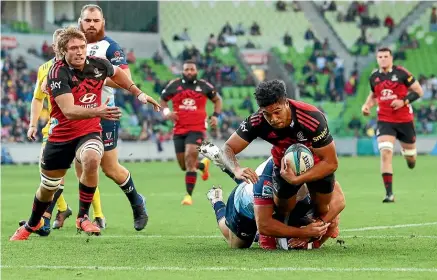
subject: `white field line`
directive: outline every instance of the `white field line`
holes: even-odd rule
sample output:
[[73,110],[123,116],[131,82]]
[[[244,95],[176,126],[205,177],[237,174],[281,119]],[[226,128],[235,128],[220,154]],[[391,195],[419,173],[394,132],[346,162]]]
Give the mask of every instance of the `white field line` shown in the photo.
[[190,272],[213,271],[236,271],[259,272],[272,272],[291,271],[314,272],[408,272],[420,272],[437,273],[437,268],[417,268],[413,267],[397,268],[386,268],[380,267],[358,268],[322,267],[266,267],[262,268],[240,267],[188,267],[166,266],[146,266],[142,267],[126,266],[58,266],[44,265],[26,266],[4,265],[1,269],[16,269],[39,270],[43,269],[52,270],[85,270],[108,271],[186,271]]
[[380,226],[364,227],[360,228],[346,229],[340,229],[341,232],[346,232],[365,231],[379,230],[390,229],[398,228],[417,227],[428,226],[433,225],[437,225],[437,222],[429,222],[427,223],[407,224],[394,225]]

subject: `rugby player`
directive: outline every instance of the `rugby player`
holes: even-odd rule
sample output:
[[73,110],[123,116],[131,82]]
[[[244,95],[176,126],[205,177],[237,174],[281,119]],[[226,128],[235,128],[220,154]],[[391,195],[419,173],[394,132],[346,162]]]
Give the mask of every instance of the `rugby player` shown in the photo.
[[[183,205],[192,205],[192,195],[197,179],[197,169],[202,171],[202,179],[207,181],[209,174],[209,161],[206,157],[199,162],[197,147],[206,137],[207,120],[206,105],[208,99],[214,103],[214,112],[210,119],[210,124],[212,128],[216,128],[222,108],[222,100],[220,96],[216,91],[213,85],[202,79],[197,79],[197,69],[196,64],[192,61],[185,61],[183,65],[183,73],[181,78],[170,81],[161,93],[161,103],[163,116],[174,121],[174,134],[173,138],[177,160],[181,170],[186,172],[185,175],[186,194],[181,203]],[[173,113],[168,108],[168,103],[171,100],[173,104]]]
[[106,78],[110,77],[119,85],[137,95],[139,100],[144,103],[150,102],[154,105],[155,111],[159,111],[159,104],[138,89],[128,76],[121,70],[103,59],[86,56],[86,39],[83,33],[75,28],[67,28],[58,35],[57,49],[64,58],[55,62],[50,68],[47,83],[49,87],[50,100],[52,107],[48,141],[41,157],[41,183],[35,195],[31,216],[25,225],[19,227],[10,240],[27,240],[31,233],[42,227],[44,223],[41,217],[51,203],[54,194],[58,189],[62,179],[73,161],[81,168],[79,182],[79,209],[76,222],[77,231],[84,231],[89,234],[100,234],[100,229],[89,220],[88,213],[98,182],[98,169],[104,151],[101,133],[100,119],[117,120],[121,117],[120,108],[107,106],[109,99],[105,103],[101,103],[102,88]]
[[[250,247],[258,229],[260,236],[270,236],[260,240],[261,247],[267,249],[276,249],[276,241],[272,237],[289,238],[297,238],[296,247],[303,248],[313,242],[315,249],[319,247],[330,237],[335,238],[338,234],[338,217],[340,212],[344,209],[345,201],[340,185],[336,182],[333,196],[328,214],[324,218],[335,221],[335,223],[312,222],[314,217],[314,209],[305,184],[300,188],[297,195],[297,204],[287,219],[289,226],[274,219],[274,208],[272,182],[272,176],[274,163],[271,157],[261,164],[255,171],[260,178],[256,184],[249,184],[241,180],[236,179],[222,160],[220,149],[211,143],[203,142],[199,149],[204,156],[210,158],[214,164],[218,166],[239,184],[232,192],[229,197],[226,206],[223,201],[222,190],[214,187],[208,192],[207,196],[214,208],[219,227],[232,248],[245,248]],[[322,239],[311,242],[310,237],[322,237]],[[301,229],[296,227],[307,226]],[[307,235],[306,239],[301,237]]]
[[368,116],[372,107],[378,105],[377,116],[377,130],[376,134],[381,158],[381,171],[386,193],[383,203],[390,203],[395,201],[393,190],[393,168],[392,164],[393,150],[396,139],[400,142],[402,154],[406,160],[408,167],[411,169],[415,168],[417,152],[416,147],[416,136],[413,111],[411,104],[423,95],[423,89],[419,83],[410,72],[401,66],[393,65],[393,60],[392,51],[388,48],[380,48],[377,52],[377,60],[379,69],[374,70],[369,79],[371,90],[366,101],[362,107],[362,112],[364,116]]
[[[54,33],[52,47],[56,55],[56,57],[46,62],[39,67],[37,77],[37,82],[34,90],[34,94],[31,105],[30,123],[27,135],[28,139],[35,142],[37,131],[39,118],[44,104],[44,100],[48,97],[46,93],[46,78],[50,68],[56,60],[63,60],[57,49],[57,37],[64,29],[57,29]],[[71,216],[72,212],[69,206],[68,206],[63,198],[62,194],[64,187],[64,178],[62,178],[59,188],[54,195],[53,201],[54,201],[43,215],[44,221],[44,226],[39,229],[36,233],[42,236],[46,236],[50,234],[50,221],[53,209],[57,202],[58,212],[53,227],[59,228],[62,227],[64,220],[70,216]],[[48,138],[48,133],[50,124],[49,120],[46,125],[42,130],[43,140],[40,155],[40,159]],[[51,113],[51,104],[48,100],[48,112]]]
[[[259,177],[251,168],[241,168],[235,155],[242,151],[254,140],[259,137],[272,144],[272,154],[274,163],[273,172],[273,180],[274,200],[279,212],[286,216],[294,207],[296,203],[296,194],[302,184],[306,183],[308,188],[317,207],[317,214],[319,218],[323,216],[328,212],[335,181],[334,173],[338,166],[338,161],[335,146],[324,115],[315,107],[309,104],[286,98],[286,91],[284,82],[279,80],[271,80],[260,83],[256,88],[255,97],[260,109],[246,119],[224,144],[223,153],[224,160],[237,179],[242,179],[248,182],[256,183]],[[281,160],[287,148],[294,143],[300,143],[310,148],[314,156],[315,166],[297,177],[291,170],[281,170]]]
[[[139,231],[143,229],[147,225],[148,219],[148,215],[146,209],[146,202],[144,196],[138,193],[132,178],[132,174],[123,166],[118,162],[118,150],[117,146],[119,125],[119,120],[108,120],[102,119],[101,123],[102,127],[102,136],[105,151],[101,163],[101,168],[105,175],[116,183],[125,194],[130,203],[133,212],[134,222],[134,228]],[[87,55],[106,59],[110,61],[113,65],[117,66],[125,72],[130,79],[132,77],[123,51],[119,44],[109,37],[105,35],[105,22],[102,9],[97,5],[89,4],[82,7],[80,17],[78,20],[79,28],[85,34],[87,41]],[[109,98],[108,106],[115,106],[114,88],[121,88],[113,81],[108,79],[103,87],[102,102]],[[101,210],[101,204],[100,197],[98,194],[93,201],[93,208],[95,205],[94,218],[94,223],[102,229],[106,227],[106,220]]]

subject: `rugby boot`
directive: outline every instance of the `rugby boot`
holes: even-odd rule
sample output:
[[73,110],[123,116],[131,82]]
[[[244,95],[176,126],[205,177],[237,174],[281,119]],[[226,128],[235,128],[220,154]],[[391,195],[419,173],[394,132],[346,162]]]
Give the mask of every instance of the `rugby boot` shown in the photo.
[[27,240],[30,235],[30,234],[35,232],[42,227],[43,227],[44,223],[44,221],[41,217],[40,223],[37,226],[33,227],[28,226],[27,222],[23,225],[18,228],[14,234],[10,239],[10,241],[16,241]]
[[146,208],[146,201],[143,195],[139,194],[140,198],[141,196],[142,203],[138,205],[132,206],[134,221],[134,228],[138,231],[140,231],[144,229],[148,222],[148,216]]

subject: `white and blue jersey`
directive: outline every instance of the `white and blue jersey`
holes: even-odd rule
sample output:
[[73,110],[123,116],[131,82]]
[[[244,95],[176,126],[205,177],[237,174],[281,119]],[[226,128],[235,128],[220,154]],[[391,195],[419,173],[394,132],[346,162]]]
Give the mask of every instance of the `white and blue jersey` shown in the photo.
[[[94,43],[87,43],[87,55],[106,59],[110,61],[112,65],[117,66],[123,69],[128,68],[126,57],[122,49],[117,42],[116,42],[106,35],[102,40]],[[115,106],[114,89],[105,85],[102,92],[102,102],[106,102],[106,101],[109,96],[110,100],[107,106]]]
[[[245,240],[253,240],[257,232],[257,228],[254,211],[254,205],[274,205],[273,196],[273,181],[272,177],[274,165],[272,157],[270,157],[257,167],[256,172],[259,177],[257,184],[240,183],[230,194],[226,205],[226,224],[231,231],[239,238]],[[307,225],[308,221],[307,217],[312,211],[312,207],[309,195],[307,191],[306,186],[302,186],[302,191],[298,202],[289,217],[288,225],[295,226]]]
[[272,174],[273,170],[273,161],[271,156],[265,161],[259,165],[255,171],[259,178],[258,182],[255,185],[244,182],[242,183],[236,188],[234,202],[235,200],[235,207],[238,213],[252,219],[255,219],[254,212],[254,202],[257,203],[261,200],[267,204],[273,204]]

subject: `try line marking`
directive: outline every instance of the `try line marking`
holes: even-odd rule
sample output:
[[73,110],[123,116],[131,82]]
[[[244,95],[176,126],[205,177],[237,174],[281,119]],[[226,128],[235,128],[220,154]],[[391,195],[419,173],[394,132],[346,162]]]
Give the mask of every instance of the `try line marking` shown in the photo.
[[[103,234],[97,238],[163,238],[186,239],[209,239],[222,238],[222,235],[130,235],[107,235]],[[340,233],[345,232],[355,232],[364,231],[381,230],[397,228],[418,227],[426,226],[437,225],[437,222],[427,222],[429,223],[409,224],[405,224],[386,226],[378,226],[358,228],[348,229],[340,229]],[[410,235],[392,235],[370,236],[358,236],[350,235],[344,236],[340,235],[340,237],[345,238],[351,238],[355,237],[360,238],[431,238],[429,239],[437,238],[437,236]],[[81,237],[80,235],[76,235],[72,237]]]
[[412,267],[400,268],[384,268],[380,267],[358,268],[322,267],[266,267],[262,268],[240,267],[200,267],[154,266],[135,267],[131,266],[55,266],[47,265],[25,266],[4,265],[0,267],[3,269],[18,269],[37,270],[41,269],[56,270],[72,270],[70,269],[79,270],[112,271],[186,271],[190,272],[207,271],[237,271],[260,272],[268,272],[295,271],[318,272],[408,272],[424,272],[437,273],[437,268],[416,268]]

